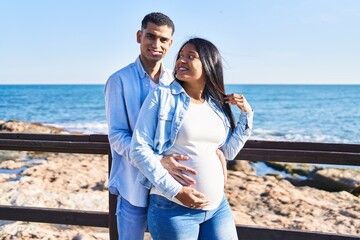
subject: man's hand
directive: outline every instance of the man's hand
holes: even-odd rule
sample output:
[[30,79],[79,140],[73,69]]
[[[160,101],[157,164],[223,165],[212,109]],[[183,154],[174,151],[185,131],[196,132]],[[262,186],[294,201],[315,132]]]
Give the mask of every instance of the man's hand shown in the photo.
[[218,156],[222,166],[224,178],[224,184],[228,183],[227,182],[227,162],[223,153],[220,149],[217,149],[216,152],[217,156]]
[[176,198],[182,203],[186,206],[192,208],[201,209],[203,208],[209,204],[209,200],[207,200],[203,194],[194,189],[190,187],[182,187],[182,188],[178,194],[174,197]]
[[184,186],[189,186],[196,183],[194,179],[193,179],[184,173],[186,172],[192,174],[197,174],[197,171],[189,167],[187,167],[179,163],[178,161],[182,161],[190,159],[187,156],[179,154],[172,154],[170,155],[165,156],[161,159],[161,163],[165,169],[169,172],[171,176],[181,184]]

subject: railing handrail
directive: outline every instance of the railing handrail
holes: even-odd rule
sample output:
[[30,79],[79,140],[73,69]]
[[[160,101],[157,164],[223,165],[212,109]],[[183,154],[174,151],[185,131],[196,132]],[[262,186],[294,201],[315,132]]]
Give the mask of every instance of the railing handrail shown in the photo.
[[[270,141],[249,140],[245,145],[236,158],[241,159],[266,162],[269,161],[288,162],[295,162],[319,164],[350,165],[355,166],[360,166],[360,144],[317,143],[305,142],[292,142]],[[53,152],[79,153],[96,154],[108,154],[109,146],[107,135],[101,134],[80,135],[58,134],[43,134],[21,133],[0,133],[0,149],[6,148],[8,150],[40,151]]]
[[[292,142],[270,141],[249,140],[239,154],[236,159],[241,159],[253,161],[279,161],[288,162],[311,163],[360,166],[360,144],[315,143],[305,142]],[[36,151],[70,153],[105,154],[109,154],[109,171],[111,164],[111,153],[107,135],[101,134],[84,134],[80,135],[64,134],[19,133],[6,133],[2,132],[0,135],[0,150]],[[31,207],[5,206],[0,205],[0,220],[11,220],[53,223],[75,225],[105,227],[109,227],[110,239],[117,239],[116,220],[115,214],[116,206],[116,196],[109,194],[109,212],[85,211],[80,210],[58,209]],[[273,240],[277,239],[310,240],[321,240],[330,239],[337,240],[360,239],[357,236],[296,230],[280,229],[275,229],[264,227],[258,227],[237,225],[237,230],[239,239],[264,239]]]
[[[330,151],[335,148],[338,152],[348,152],[359,153],[360,144],[336,143],[305,142],[276,141],[270,140],[248,140],[243,148],[260,148],[283,149],[303,150],[324,151]],[[4,132],[0,132],[0,139],[4,140],[7,139],[39,140],[60,141],[85,142],[108,142],[108,138],[106,134],[54,134],[32,133],[22,133]]]

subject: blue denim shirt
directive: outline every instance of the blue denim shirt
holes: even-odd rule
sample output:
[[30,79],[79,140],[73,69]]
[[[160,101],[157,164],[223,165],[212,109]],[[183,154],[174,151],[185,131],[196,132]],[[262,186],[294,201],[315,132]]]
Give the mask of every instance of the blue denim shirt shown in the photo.
[[[141,172],[144,176],[138,177],[146,188],[151,187],[151,184],[161,191],[168,198],[174,198],[183,186],[175,180],[162,165],[160,161],[164,152],[173,146],[175,140],[184,118],[190,103],[190,98],[179,83],[176,81],[169,86],[158,87],[154,92],[148,95],[139,114],[139,120],[136,125],[134,131],[130,149],[130,158],[134,165],[138,167]],[[219,146],[228,160],[233,160],[249,138],[251,133],[253,120],[253,112],[247,113],[241,112],[235,129],[231,131],[229,119],[212,98],[206,100],[212,108],[219,116],[222,120],[226,128],[227,138],[223,144]]]
[[[147,206],[148,190],[143,187],[137,178],[139,170],[130,164],[129,157],[130,142],[132,135],[142,104],[149,92],[151,79],[144,70],[139,57],[135,62],[128,65],[110,76],[105,86],[104,92],[105,96],[105,101],[106,115],[108,127],[108,136],[111,148],[112,156],[112,163],[109,181],[109,191],[114,194],[120,195],[133,205],[143,207]],[[172,71],[162,66],[162,70],[159,81],[159,85],[169,85],[173,80]]]

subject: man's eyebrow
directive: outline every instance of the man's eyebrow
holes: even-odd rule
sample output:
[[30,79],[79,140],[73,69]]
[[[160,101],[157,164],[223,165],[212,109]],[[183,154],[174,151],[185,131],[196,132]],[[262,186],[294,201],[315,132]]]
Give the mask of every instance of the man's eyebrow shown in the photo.
[[153,33],[146,33],[147,36],[151,36],[156,37],[161,39],[170,40],[171,38],[163,36],[160,36]]

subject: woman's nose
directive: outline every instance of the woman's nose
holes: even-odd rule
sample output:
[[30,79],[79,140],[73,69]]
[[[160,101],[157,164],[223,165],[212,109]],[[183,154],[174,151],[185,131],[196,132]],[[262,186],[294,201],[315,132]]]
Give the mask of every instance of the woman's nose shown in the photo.
[[178,60],[183,63],[185,63],[186,62],[186,58],[184,57],[179,57],[179,59]]

